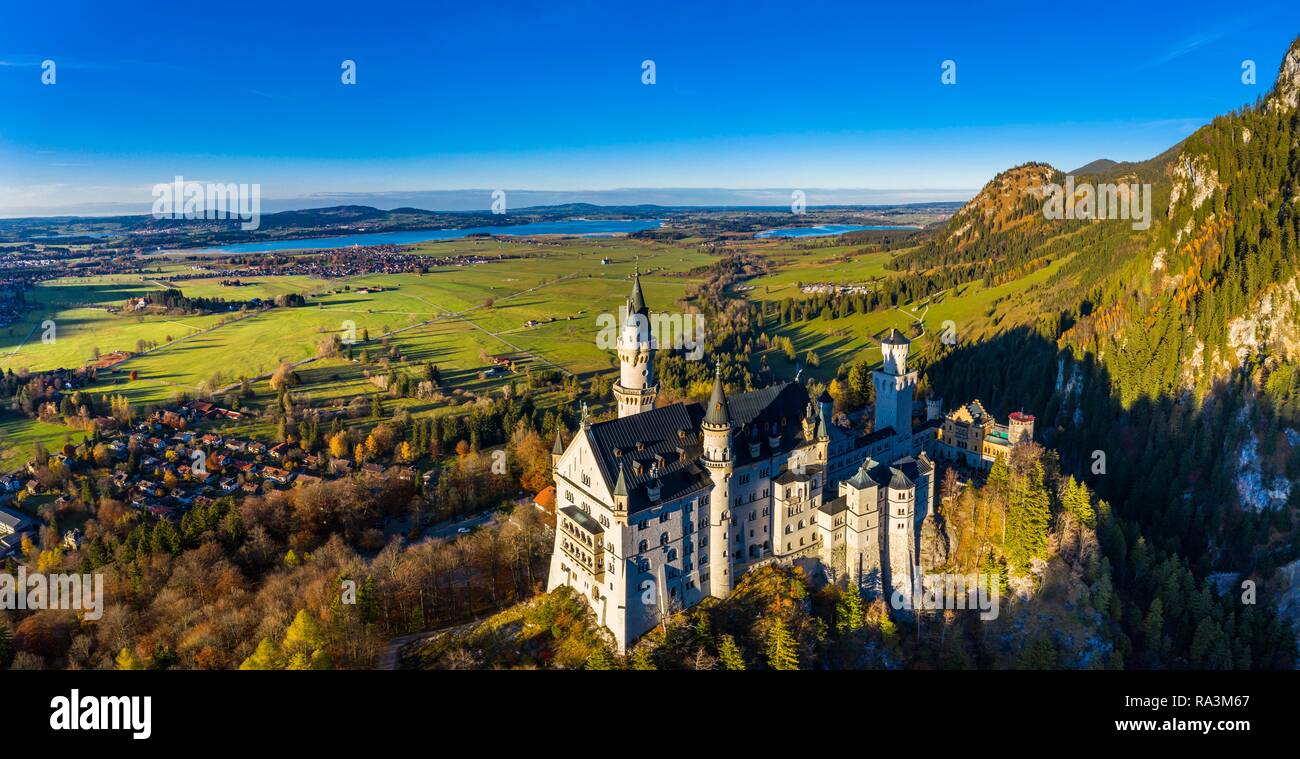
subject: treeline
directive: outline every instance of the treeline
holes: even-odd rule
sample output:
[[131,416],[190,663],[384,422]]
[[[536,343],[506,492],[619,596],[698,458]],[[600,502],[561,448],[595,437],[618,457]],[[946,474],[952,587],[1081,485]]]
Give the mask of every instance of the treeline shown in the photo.
[[[168,289],[158,293],[151,293],[145,297],[150,304],[160,306],[172,312],[194,314],[221,312],[246,308],[255,308],[264,301],[233,301],[220,298],[186,296],[179,289]],[[306,298],[301,293],[290,293],[276,296],[273,302],[277,307],[301,307],[306,305]]]

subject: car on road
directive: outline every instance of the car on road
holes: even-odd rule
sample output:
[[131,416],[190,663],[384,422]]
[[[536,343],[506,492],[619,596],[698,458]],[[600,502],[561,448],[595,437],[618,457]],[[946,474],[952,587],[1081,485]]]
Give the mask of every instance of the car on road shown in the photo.
[[467,527],[461,527],[457,529],[457,534],[469,534],[471,531],[471,529]]

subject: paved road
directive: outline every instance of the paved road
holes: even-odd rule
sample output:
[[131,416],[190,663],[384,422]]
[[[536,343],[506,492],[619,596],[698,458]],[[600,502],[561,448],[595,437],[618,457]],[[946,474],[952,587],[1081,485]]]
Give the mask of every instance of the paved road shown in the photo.
[[472,529],[487,524],[492,518],[495,512],[489,511],[480,513],[459,521],[444,525],[437,526],[429,529],[424,533],[424,538],[446,538],[456,536],[460,528]]

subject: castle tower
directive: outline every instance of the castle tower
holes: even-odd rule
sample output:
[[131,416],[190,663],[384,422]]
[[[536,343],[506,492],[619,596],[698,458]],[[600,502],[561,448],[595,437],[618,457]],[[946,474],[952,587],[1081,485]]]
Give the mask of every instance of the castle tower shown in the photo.
[[942,408],[942,398],[937,396],[932,396],[926,399],[926,415],[927,420],[934,420],[941,419],[943,415]]
[[[886,599],[892,609],[904,611],[912,607],[913,600],[913,573],[915,565],[915,485],[900,468],[891,467],[886,492],[887,515],[885,521],[885,546],[887,558],[885,591],[890,595]],[[907,606],[901,608],[895,604],[895,597],[899,594],[908,599]]]
[[1033,438],[1035,416],[1021,412],[1013,412],[1009,415],[1008,428],[1008,437],[1012,444],[1019,442],[1023,439],[1031,442]]
[[612,388],[618,403],[618,414],[620,418],[653,409],[658,389],[654,373],[655,340],[652,334],[648,310],[642,292],[638,268],[634,274],[632,295],[626,300],[626,313],[616,346],[620,364],[620,378]]
[[839,495],[845,497],[846,504],[845,557],[845,569],[848,579],[860,589],[874,595],[882,590],[881,564],[882,552],[880,522],[879,485],[871,479],[870,471],[879,465],[868,457],[853,476],[839,484]]
[[700,571],[709,573],[708,591],[713,597],[724,598],[730,593],[733,581],[730,554],[730,531],[729,488],[733,465],[731,425],[727,400],[721,377],[721,365],[719,362],[715,375],[715,382],[701,426],[703,462],[713,482],[710,498],[708,521],[709,526],[707,551],[700,551],[709,558],[708,565],[701,563]]
[[888,460],[910,454],[911,450],[912,404],[913,393],[917,383],[917,373],[906,369],[907,358],[910,348],[910,341],[895,328],[882,343],[883,363],[881,369],[873,372],[873,378],[876,394],[874,422],[876,431],[890,426],[895,432],[891,454]]

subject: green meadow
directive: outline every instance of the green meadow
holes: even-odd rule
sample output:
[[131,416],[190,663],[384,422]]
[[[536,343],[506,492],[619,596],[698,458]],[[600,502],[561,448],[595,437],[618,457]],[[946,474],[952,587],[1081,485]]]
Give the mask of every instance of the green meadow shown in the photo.
[[[457,240],[419,244],[413,251],[430,257],[479,256],[483,263],[432,266],[427,273],[375,274],[336,279],[287,276],[241,278],[246,287],[221,286],[219,276],[165,283],[150,278],[194,271],[194,260],[150,259],[158,273],[52,280],[36,288],[29,300],[40,305],[0,337],[0,369],[44,369],[88,364],[96,351],[133,350],[141,339],[161,346],[102,374],[90,392],[125,395],[139,410],[252,380],[254,397],[242,403],[255,409],[276,401],[267,377],[283,362],[298,363],[295,396],[316,406],[340,404],[376,393],[367,372],[383,373],[376,363],[394,347],[402,357],[393,367],[419,376],[423,362],[437,363],[445,383],[443,398],[386,400],[386,409],[403,408],[414,414],[449,414],[474,398],[526,381],[521,374],[487,375],[495,356],[510,356],[519,368],[555,369],[584,378],[616,369],[614,353],[596,345],[601,314],[617,315],[629,293],[633,270],[639,268],[647,301],[655,311],[679,312],[688,288],[699,279],[688,274],[718,261],[689,240],[671,244],[621,238]],[[974,282],[905,308],[766,328],[770,336],[790,336],[803,366],[808,351],[816,351],[821,364],[804,374],[828,379],[841,361],[878,360],[877,337],[894,326],[915,336],[922,352],[950,320],[963,341],[1014,317],[1016,306],[1060,267],[1058,263],[1017,281],[991,288]],[[892,254],[850,246],[805,247],[792,240],[729,242],[766,257],[770,273],[745,283],[744,297],[772,306],[785,297],[800,297],[798,283],[827,282],[858,284],[893,275],[884,267]],[[137,316],[105,310],[166,285],[192,296],[245,300],[299,292],[308,299],[305,307],[272,309],[239,316]],[[61,445],[66,428],[14,417],[0,424],[0,466],[26,460],[33,440]],[[320,344],[334,336],[355,338],[354,357],[369,352],[371,364],[342,357],[318,358]],[[269,436],[268,423],[251,416],[225,424],[237,433]],[[778,376],[792,378],[796,369],[779,350],[770,350],[765,359]],[[56,323],[56,340],[42,343],[40,325],[47,317]],[[552,390],[538,399],[541,404],[567,402],[565,394]],[[366,416],[349,423],[369,424]]]
[[40,442],[50,451],[60,448],[69,440],[79,443],[83,437],[82,433],[59,424],[53,424],[6,413],[0,417],[0,472],[10,472],[22,466],[32,458],[35,443]]

